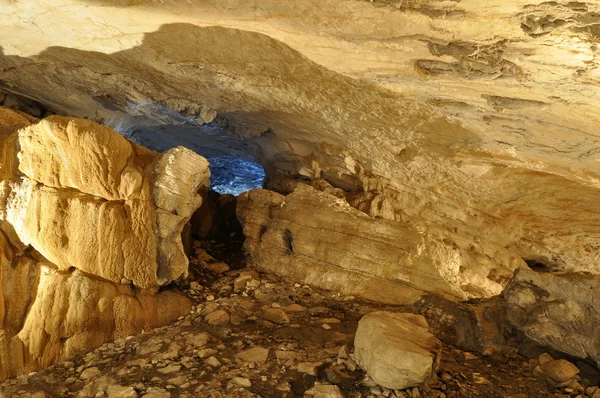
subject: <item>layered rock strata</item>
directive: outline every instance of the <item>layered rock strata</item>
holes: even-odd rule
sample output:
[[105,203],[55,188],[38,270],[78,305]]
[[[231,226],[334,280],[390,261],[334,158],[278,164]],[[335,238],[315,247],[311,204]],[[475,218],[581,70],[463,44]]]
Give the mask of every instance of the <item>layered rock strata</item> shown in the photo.
[[572,274],[568,273],[558,274],[521,270],[515,276],[504,292],[504,296],[507,302],[507,320],[516,328],[533,340],[571,355],[582,358],[590,358],[600,366],[600,336],[598,332],[600,325],[600,308],[597,301],[600,296],[600,278],[587,274]]
[[355,348],[356,361],[378,385],[393,389],[404,389],[433,381],[440,364],[442,344],[434,335],[429,332],[426,320],[422,316],[405,313],[395,313],[383,311],[377,311],[365,315],[359,322],[354,342]]
[[459,248],[453,247],[408,223],[372,218],[348,205],[346,201],[303,184],[299,184],[293,193],[286,196],[267,190],[253,190],[238,197],[237,211],[246,237],[245,247],[257,265],[281,275],[320,287],[387,303],[408,303],[429,292],[456,300],[468,298],[474,291],[485,292],[490,282],[484,277],[467,279],[463,273],[471,271],[462,265],[468,257]]
[[202,201],[199,190],[208,185],[209,173],[207,160],[180,146],[158,155],[132,143],[110,129],[86,120],[52,116],[38,122],[6,109],[0,108],[0,155],[2,159],[0,189],[0,378],[37,369],[75,352],[99,346],[105,342],[169,323],[189,311],[191,304],[184,296],[167,290],[156,293],[160,286],[186,277],[188,266],[181,239],[182,230]]

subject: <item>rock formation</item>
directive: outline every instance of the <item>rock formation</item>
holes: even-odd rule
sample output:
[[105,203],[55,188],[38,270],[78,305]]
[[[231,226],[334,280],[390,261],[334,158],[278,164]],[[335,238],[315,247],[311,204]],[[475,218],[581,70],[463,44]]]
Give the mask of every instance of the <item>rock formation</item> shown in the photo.
[[393,389],[404,389],[432,381],[435,376],[440,363],[441,347],[441,342],[427,330],[427,323],[423,317],[412,314],[394,313],[382,311],[370,313],[360,320],[355,339],[355,347],[357,363],[366,370],[370,377],[379,385]]
[[597,302],[599,296],[600,282],[598,277],[585,274],[556,274],[545,272],[519,271],[506,289],[504,295],[507,301],[507,312],[508,320],[518,329],[522,331],[530,338],[540,343],[577,357],[584,358],[590,358],[600,365],[600,337],[597,332],[600,325],[600,311]]
[[202,201],[198,191],[209,183],[208,162],[185,148],[175,148],[161,154],[155,154],[130,142],[114,131],[86,120],[52,116],[31,125],[28,119],[12,111],[0,108],[0,152],[2,156],[0,210],[0,317],[1,323],[0,378],[48,365],[62,357],[151,328],[167,324],[189,311],[190,301],[178,293],[167,291],[156,293],[157,288],[187,275],[188,262],[181,240],[182,230]]
[[[240,199],[239,210],[248,238],[246,246],[258,265],[306,282],[389,303],[412,302],[428,292],[450,300],[493,297],[505,291],[511,323],[535,340],[569,353],[596,358],[598,344],[588,326],[577,325],[595,317],[594,301],[579,286],[594,288],[600,269],[599,134],[600,87],[599,48],[600,3],[591,1],[493,0],[486,1],[308,0],[300,3],[266,0],[259,3],[242,1],[62,0],[55,2],[0,0],[0,102],[43,118],[48,112],[90,119],[117,128],[136,105],[162,106],[201,124],[214,121],[233,130],[266,170],[265,188],[280,192],[254,191]],[[205,162],[181,148],[157,156],[86,120],[49,117],[38,123],[27,115],[2,111],[0,115],[0,219],[11,225],[3,231],[22,267],[5,273],[7,281],[37,275],[33,263],[51,262],[60,273],[72,268],[108,281],[152,290],[185,277],[187,267],[179,232],[200,201],[195,189],[207,178]],[[527,264],[552,273],[537,276],[527,271]]]
[[[256,264],[275,273],[316,286],[387,303],[408,303],[427,293],[436,294],[457,300],[494,294],[498,288],[497,284],[486,279],[486,269],[469,262],[469,257],[458,248],[453,248],[407,223],[372,218],[353,208],[345,201],[300,183],[292,194],[285,196],[266,190],[253,190],[238,197],[238,215],[243,226],[246,238],[245,247]],[[506,272],[511,272],[511,263],[505,265]]]

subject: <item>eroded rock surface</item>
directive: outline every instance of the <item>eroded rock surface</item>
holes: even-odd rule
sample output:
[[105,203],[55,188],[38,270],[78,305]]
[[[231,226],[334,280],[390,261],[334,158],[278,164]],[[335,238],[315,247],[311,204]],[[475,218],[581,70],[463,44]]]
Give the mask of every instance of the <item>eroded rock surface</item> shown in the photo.
[[184,225],[201,203],[199,188],[208,184],[209,173],[207,160],[183,148],[175,148],[162,154],[155,154],[128,141],[112,130],[89,121],[52,116],[41,121],[0,107],[0,300],[0,379],[47,366],[64,357],[121,338],[172,322],[189,311],[191,302],[180,294],[167,290],[156,293],[158,287],[187,275],[188,261],[183,250],[181,235]]
[[208,164],[203,158],[183,148],[176,148],[158,155],[130,142],[112,130],[89,121],[52,116],[19,132],[20,158],[19,169],[24,175],[19,183],[9,184],[11,192],[6,200],[4,218],[12,224],[23,242],[34,247],[49,260],[63,270],[73,267],[118,283],[130,281],[138,287],[148,288],[164,284],[186,275],[188,265],[180,237],[185,224],[202,201],[197,191],[202,186],[208,184]]
[[414,226],[406,223],[371,218],[349,206],[347,202],[300,183],[293,193],[285,196],[266,190],[254,190],[239,196],[237,210],[246,238],[245,247],[257,265],[290,278],[317,286],[388,303],[406,303],[418,298],[426,291],[455,299],[466,299],[474,291],[485,292],[489,281],[484,278],[473,281],[473,285],[462,285],[461,274],[467,267],[461,267],[461,251],[417,230]]
[[596,276],[584,274],[558,274],[522,270],[517,272],[514,279],[507,287],[504,294],[508,304],[507,311],[508,320],[517,328],[522,331],[530,338],[542,344],[550,346],[565,353],[582,358],[590,358],[600,365],[600,337],[597,332],[600,327],[600,310],[598,306],[598,298],[600,294],[600,279]]
[[[276,174],[297,180],[325,178],[334,188],[356,196],[353,203],[371,214],[424,224],[443,239],[469,253],[483,271],[474,271],[458,283],[494,285],[472,295],[498,294],[507,283],[520,258],[544,262],[554,269],[599,273],[598,150],[599,79],[597,33],[599,6],[596,2],[500,1],[409,1],[308,0],[301,5],[265,0],[259,8],[245,1],[117,1],[85,2],[66,0],[54,3],[29,0],[2,3],[0,30],[2,38],[0,60],[6,91],[36,100],[57,113],[89,117],[116,126],[120,121],[114,112],[126,112],[130,105],[159,104],[203,123],[213,119],[226,122],[249,144],[273,181]],[[67,21],[57,27],[55,20]]]
[[378,385],[393,389],[404,389],[430,382],[434,379],[441,360],[441,342],[428,331],[428,326],[425,318],[414,314],[379,311],[367,314],[360,320],[354,342],[357,362]]

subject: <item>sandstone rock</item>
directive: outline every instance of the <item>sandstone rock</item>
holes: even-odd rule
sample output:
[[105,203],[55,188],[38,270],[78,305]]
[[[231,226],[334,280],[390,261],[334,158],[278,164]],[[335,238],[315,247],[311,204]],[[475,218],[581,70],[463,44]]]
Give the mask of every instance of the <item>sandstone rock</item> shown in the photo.
[[313,376],[317,376],[318,374],[319,368],[324,364],[321,362],[302,362],[300,363],[299,363],[297,368],[299,373],[306,373]]
[[338,386],[334,385],[326,384],[317,384],[306,391],[304,397],[323,398],[345,398]]
[[147,390],[146,394],[142,395],[142,398],[169,398],[171,397],[171,393],[162,388],[156,387],[151,387]]
[[210,324],[213,325],[224,325],[228,324],[230,320],[230,316],[228,312],[224,310],[217,310],[205,316],[205,321]]
[[[73,0],[66,0],[65,7],[36,1],[39,12],[32,16],[17,2],[7,3],[3,36],[8,38],[0,60],[7,70],[3,80],[12,92],[42,100],[55,109],[110,120],[110,108],[123,108],[125,100],[141,102],[154,101],[204,121],[212,118],[212,110],[226,115],[239,134],[252,139],[269,170],[298,179],[325,180],[344,195],[367,194],[359,200],[370,213],[415,222],[466,249],[470,258],[457,276],[484,291],[473,290],[472,295],[488,295],[508,282],[506,271],[519,266],[518,257],[542,256],[556,267],[597,273],[598,231],[596,153],[597,68],[589,66],[595,56],[597,2],[436,2],[353,2],[308,0],[305,8],[319,13],[296,12],[292,5],[271,1],[258,9],[247,3],[196,2],[185,13],[171,2],[111,1],[127,7],[128,18],[114,18],[111,8],[87,7]],[[51,29],[52,22],[62,18],[65,8],[72,8],[75,16],[59,29]],[[141,25],[148,36],[124,38],[115,32],[138,31]],[[337,156],[321,142],[344,145],[345,156]],[[189,69],[189,54],[203,54],[196,69]],[[190,14],[200,16],[201,24],[187,24]],[[263,16],[266,11],[280,16],[276,22]],[[66,40],[71,29],[78,29],[77,39]],[[33,23],[22,26],[21,21],[30,17]],[[103,20],[106,24],[87,24],[83,22]],[[571,204],[574,191],[579,199]]]
[[280,309],[276,308],[272,308],[264,310],[263,315],[264,319],[279,325],[288,324],[290,321],[290,319],[286,312]]
[[267,360],[269,353],[269,349],[261,347],[254,347],[239,353],[236,356],[236,358],[244,362],[251,362],[249,363],[258,362],[264,362]]
[[106,392],[109,398],[137,398],[138,396],[137,392],[135,391],[133,387],[128,387],[117,385],[109,385]]
[[37,291],[37,295],[18,337],[22,343],[28,360],[24,369],[34,369],[47,366],[61,358],[69,356],[82,350],[94,348],[106,342],[136,334],[145,329],[161,326],[172,322],[189,311],[191,304],[187,298],[174,292],[166,291],[156,294],[145,292],[137,292],[130,287],[90,278],[79,271],[67,274],[45,266],[42,271]]
[[251,382],[248,378],[238,377],[234,377],[233,379],[232,377],[232,382],[237,385],[243,387],[247,387],[245,388],[251,387],[252,383]]
[[552,360],[539,365],[540,370],[550,377],[553,380],[558,383],[561,383],[569,380],[576,376],[579,372],[578,368],[570,362],[563,359],[557,360]]
[[92,367],[86,369],[81,373],[80,378],[85,381],[92,378],[100,373],[100,369],[99,369],[96,367]]
[[214,356],[210,356],[205,361],[207,365],[211,366],[216,368],[221,366],[221,362],[215,357]]
[[525,333],[528,337],[542,345],[546,345],[571,355],[583,358],[590,357],[600,365],[600,342],[597,337],[597,331],[600,326],[600,310],[596,304],[598,295],[600,295],[600,277],[586,274],[558,274],[528,270],[520,270],[515,275],[513,279],[504,292],[507,303],[507,318],[517,328]]
[[30,244],[61,269],[76,267],[84,271],[118,283],[124,280],[132,281],[136,286],[147,288],[167,283],[187,274],[187,259],[183,251],[181,235],[184,225],[201,202],[197,190],[208,183],[208,162],[185,148],[176,148],[158,155],[130,142],[111,129],[86,120],[63,118],[54,116],[19,131],[20,159],[19,169],[25,176],[21,182],[11,185],[11,193],[1,207],[7,209],[0,216],[12,223],[20,239],[26,244]]
[[421,235],[411,225],[369,218],[339,199],[300,184],[293,193],[286,197],[270,191],[254,190],[238,197],[238,214],[243,225],[246,237],[245,246],[256,265],[281,275],[320,287],[375,300],[391,303],[409,302],[427,291],[454,298],[465,297],[465,292],[441,271],[440,265],[454,262],[452,250],[441,250],[443,245]]
[[540,364],[544,364],[548,362],[553,361],[554,359],[550,354],[546,353],[542,353],[538,358],[539,365]]
[[355,353],[357,362],[378,385],[393,389],[404,389],[432,381],[439,365],[441,354],[441,342],[428,331],[427,324],[424,318],[417,315],[386,312],[381,311],[367,314],[360,320],[355,339]]

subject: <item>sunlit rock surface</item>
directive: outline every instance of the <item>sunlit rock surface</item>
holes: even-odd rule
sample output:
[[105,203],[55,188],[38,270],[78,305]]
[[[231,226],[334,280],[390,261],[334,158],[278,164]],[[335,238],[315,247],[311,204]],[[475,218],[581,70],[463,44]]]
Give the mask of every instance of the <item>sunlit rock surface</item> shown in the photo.
[[[471,297],[498,294],[511,279],[513,270],[526,267],[524,260],[542,263],[551,271],[600,273],[599,129],[600,115],[598,49],[600,4],[590,1],[498,0],[480,1],[308,0],[303,2],[216,0],[163,1],[79,0],[0,0],[0,89],[42,103],[51,111],[106,123],[115,112],[125,112],[131,104],[157,103],[204,124],[215,118],[226,122],[246,143],[267,173],[266,187],[290,193],[300,180],[328,191],[373,218],[396,222],[441,244],[440,250],[460,254],[457,270],[442,276]],[[361,272],[373,271],[363,262]]]
[[[254,190],[238,197],[237,212],[246,237],[245,248],[257,265],[288,278],[332,290],[388,303],[405,303],[412,302],[425,293],[432,293],[457,300],[495,294],[500,285],[486,278],[485,269],[481,267],[482,275],[473,274],[477,264],[468,263],[469,258],[457,248],[451,249],[442,242],[406,223],[374,219],[349,206],[345,201],[300,183],[292,194],[285,196],[266,190]],[[507,273],[512,271],[507,263]]]
[[198,190],[208,185],[209,173],[207,160],[180,146],[158,155],[128,141],[113,130],[82,119],[51,117],[39,121],[0,107],[0,282],[0,379],[38,369],[77,352],[97,347],[106,342],[170,323],[190,310],[191,302],[185,297],[169,290],[157,292],[159,286],[187,275],[188,260],[183,251],[181,236],[184,225],[202,202]]
[[164,284],[186,275],[188,263],[181,241],[181,230],[202,201],[197,189],[209,183],[208,161],[184,148],[175,148],[158,155],[128,141],[112,130],[86,120],[55,117],[49,117],[37,124],[19,131],[19,169],[24,175],[21,181],[10,185],[10,193],[6,200],[4,218],[11,223],[22,241],[33,246],[50,261],[63,270],[73,267],[115,282],[130,281],[137,286],[147,288]]
[[[415,2],[339,0],[309,1],[299,4],[269,0],[256,7],[249,2],[192,1],[74,1],[43,2],[29,0],[3,3],[0,12],[2,88],[35,99],[56,112],[102,120],[132,104],[158,103],[203,123],[216,115],[227,120],[239,135],[248,139],[267,174],[304,179],[325,175],[333,186],[378,196],[399,218],[425,223],[445,238],[449,246],[471,247],[473,255],[495,264],[498,246],[528,260],[544,261],[554,269],[598,273],[600,222],[598,159],[599,100],[596,35],[598,4],[591,2],[500,1]],[[331,146],[347,151],[344,175],[339,174],[339,162],[326,154]],[[504,286],[509,278],[499,269],[492,277]]]

